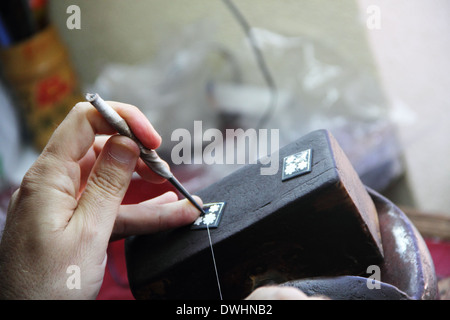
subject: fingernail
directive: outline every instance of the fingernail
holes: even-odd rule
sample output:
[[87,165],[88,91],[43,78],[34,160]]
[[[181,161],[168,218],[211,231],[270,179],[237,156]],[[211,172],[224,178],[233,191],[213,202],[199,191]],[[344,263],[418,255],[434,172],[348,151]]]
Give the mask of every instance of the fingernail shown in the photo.
[[117,161],[121,163],[126,163],[135,162],[139,155],[138,149],[133,141],[125,137],[116,136],[111,138],[110,144],[108,152],[109,156]]

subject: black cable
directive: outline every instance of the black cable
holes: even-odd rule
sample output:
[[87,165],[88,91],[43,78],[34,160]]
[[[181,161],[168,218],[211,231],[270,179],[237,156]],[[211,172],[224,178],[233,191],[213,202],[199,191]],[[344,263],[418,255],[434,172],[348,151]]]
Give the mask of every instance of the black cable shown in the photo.
[[249,41],[259,67],[265,81],[271,92],[271,99],[268,106],[267,110],[259,121],[257,127],[258,129],[265,125],[270,118],[276,107],[277,102],[278,92],[277,87],[273,78],[268,68],[263,55],[259,47],[252,31],[251,27],[245,18],[242,14],[237,8],[231,0],[222,0],[231,12],[243,29]]

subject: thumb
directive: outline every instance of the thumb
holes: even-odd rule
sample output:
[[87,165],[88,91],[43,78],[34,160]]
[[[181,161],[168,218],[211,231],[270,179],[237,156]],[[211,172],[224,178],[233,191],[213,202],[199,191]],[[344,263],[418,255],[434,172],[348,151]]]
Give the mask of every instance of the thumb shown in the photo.
[[79,201],[77,209],[75,213],[81,215],[85,225],[98,230],[109,232],[106,236],[109,237],[120,206],[127,190],[135,167],[139,156],[139,149],[135,142],[126,137],[120,136],[113,136],[107,142],[103,148],[92,170],[83,193]]

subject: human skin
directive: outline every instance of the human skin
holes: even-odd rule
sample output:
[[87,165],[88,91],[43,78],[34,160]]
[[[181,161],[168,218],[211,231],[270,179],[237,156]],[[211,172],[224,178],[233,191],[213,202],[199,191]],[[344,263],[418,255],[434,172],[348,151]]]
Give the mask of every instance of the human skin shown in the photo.
[[[19,188],[11,198],[0,248],[0,299],[95,299],[102,284],[107,258],[106,250],[110,241],[137,234],[153,233],[186,225],[198,219],[199,213],[187,200],[179,200],[176,194],[172,192],[132,205],[121,205],[134,171],[150,182],[159,183],[166,181],[150,170],[139,157],[139,149],[135,142],[124,136],[98,136],[115,134],[114,130],[89,103],[79,103],[71,111],[54,133],[36,161],[25,175]],[[116,102],[108,102],[127,122],[136,136],[147,148],[156,149],[161,143],[161,138],[139,109],[133,106]],[[306,295],[293,288],[268,287],[255,290],[247,299],[303,299]],[[74,288],[68,285],[71,266],[77,266],[80,271],[80,288]],[[195,197],[196,201],[202,204],[201,198]]]
[[[189,224],[197,218],[200,212],[185,200],[178,200],[177,194],[170,192],[135,205],[121,205],[134,170],[148,181],[159,183],[165,180],[150,171],[139,157],[139,148],[131,139],[121,136],[95,137],[100,134],[115,134],[114,130],[89,103],[79,103],[71,111],[54,133],[44,150],[24,177],[19,189],[12,196],[8,210],[7,219],[0,247],[0,298],[21,299],[92,299],[96,297],[102,283],[107,258],[106,251],[109,241],[135,234],[156,232]],[[161,142],[161,138],[143,114],[135,106],[111,102],[114,108],[128,123],[136,135],[147,148],[157,149]],[[70,265],[77,265],[80,271],[81,289],[69,289],[66,283],[68,277],[67,270]],[[201,204],[201,199],[195,198]]]

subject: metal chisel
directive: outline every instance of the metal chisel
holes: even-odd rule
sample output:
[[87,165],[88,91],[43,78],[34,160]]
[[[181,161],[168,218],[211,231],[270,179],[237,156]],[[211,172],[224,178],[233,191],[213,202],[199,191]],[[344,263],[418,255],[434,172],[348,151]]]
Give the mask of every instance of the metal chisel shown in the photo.
[[192,204],[203,214],[205,214],[203,209],[194,199],[190,194],[176,178],[165,163],[154,150],[146,148],[133,133],[125,120],[108,104],[97,94],[92,94],[88,93],[86,96],[86,100],[91,103],[108,122],[110,124],[117,130],[119,134],[130,138],[137,143],[140,150],[140,157],[149,168],[160,176],[165,178]]

